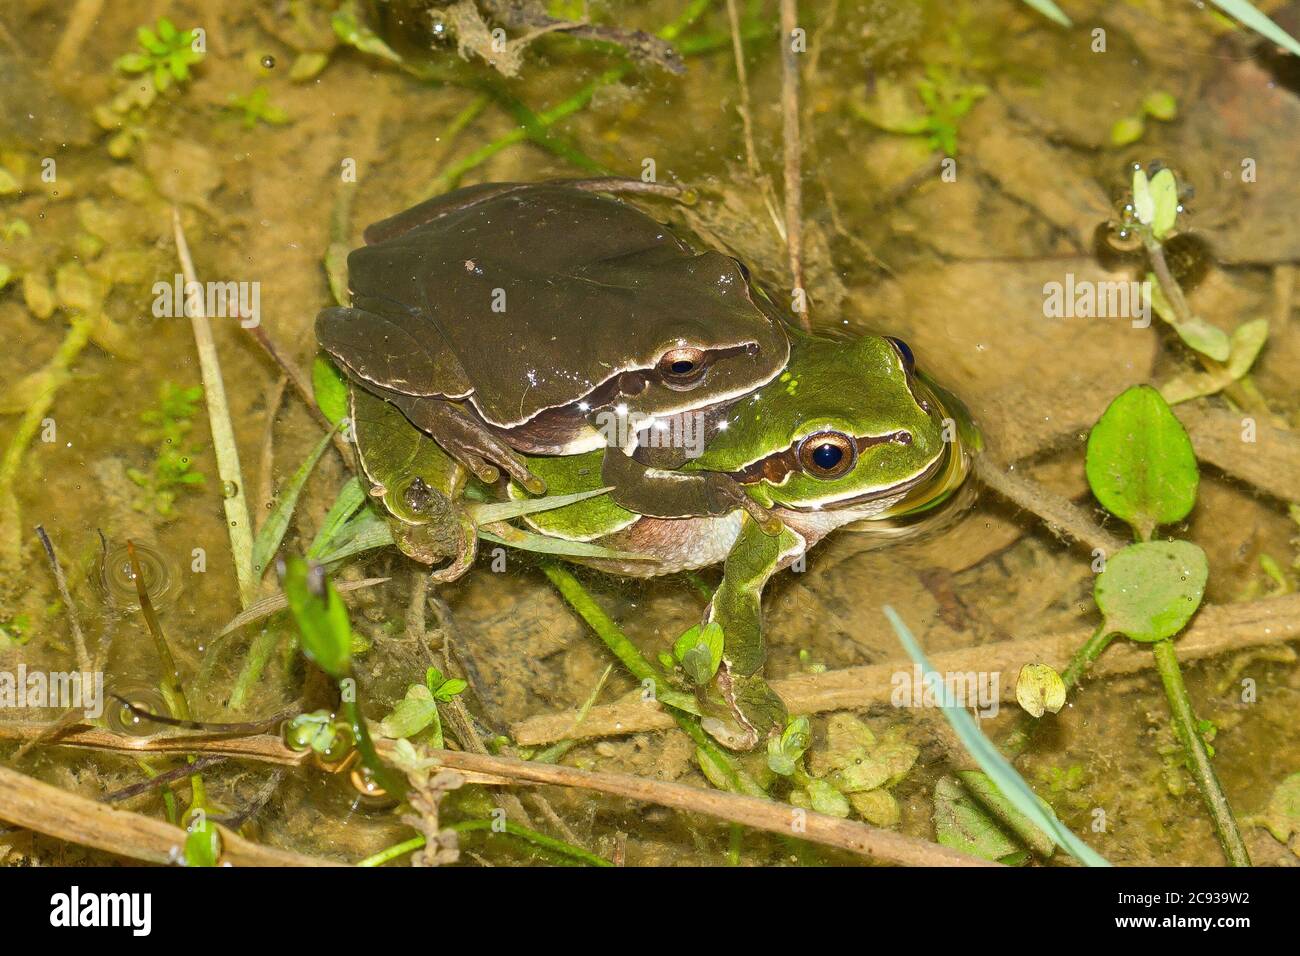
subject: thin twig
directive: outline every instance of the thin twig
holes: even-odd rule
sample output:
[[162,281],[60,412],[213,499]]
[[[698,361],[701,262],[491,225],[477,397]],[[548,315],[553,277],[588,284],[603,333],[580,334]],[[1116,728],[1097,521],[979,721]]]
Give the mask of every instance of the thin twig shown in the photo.
[[783,134],[784,167],[785,219],[788,255],[795,292],[802,307],[799,313],[799,321],[805,331],[810,331],[809,302],[804,277],[802,238],[802,200],[798,54],[794,48],[794,37],[797,26],[797,0],[780,0]]
[[73,638],[78,665],[83,674],[90,674],[93,669],[81,625],[77,608],[68,589],[66,578],[51,541],[43,526],[37,525],[35,529],[48,558],[60,596],[65,608]]
[[[216,346],[204,309],[202,295],[187,296],[185,310],[190,316],[199,359],[205,399],[222,488],[223,503],[242,605],[247,606],[257,592],[258,582],[252,567],[253,533],[245,495],[245,489]],[[199,289],[196,273],[182,226],[179,208],[173,206],[172,215],[174,235],[182,271],[188,288]]]
[[541,764],[512,758],[442,750],[428,752],[445,768],[496,775],[513,781],[585,789],[721,819],[768,832],[840,848],[881,862],[925,866],[979,866],[996,865],[930,842],[765,799],[623,774],[586,771],[562,765]]
[[760,166],[756,151],[746,67],[744,57],[743,35],[736,0],[728,0],[727,6],[739,98],[737,110],[741,118],[747,170],[750,177],[759,187],[770,217],[782,242],[786,242],[787,237],[784,219],[779,211],[775,192],[770,179]]
[[979,480],[1004,497],[1041,518],[1052,529],[1094,549],[1099,549],[1106,555],[1113,555],[1125,546],[1125,542],[1097,525],[1084,510],[1067,499],[1050,491],[1031,479],[1013,472],[1010,466],[999,463],[986,454],[974,457],[974,471]]
[[[1293,594],[1250,602],[1204,607],[1178,639],[1179,656],[1184,662],[1300,638],[1300,595]],[[795,676],[770,682],[774,691],[786,702],[791,714],[809,714],[840,710],[861,710],[889,703],[894,689],[893,678],[900,670],[910,671],[910,661],[895,661]],[[1067,666],[1078,647],[1088,641],[1091,631],[1077,630],[936,653],[931,656],[934,667],[942,673],[978,671],[997,674],[1004,699],[1013,699],[1016,677],[1022,665],[1032,662],[1044,662],[1059,670]],[[511,726],[512,737],[521,745],[536,746],[567,738],[586,739],[673,728],[673,716],[652,702],[644,702],[638,696],[591,708],[585,720],[575,727],[573,710],[535,716]],[[1088,673],[1094,678],[1150,671],[1150,657],[1134,644],[1116,645],[1092,665]]]
[[[179,862],[187,831],[155,818],[114,808],[79,795],[68,792],[0,765],[0,818],[64,841],[155,864]],[[232,831],[221,829],[222,862],[234,865],[271,866],[334,866],[338,863],[252,843]]]

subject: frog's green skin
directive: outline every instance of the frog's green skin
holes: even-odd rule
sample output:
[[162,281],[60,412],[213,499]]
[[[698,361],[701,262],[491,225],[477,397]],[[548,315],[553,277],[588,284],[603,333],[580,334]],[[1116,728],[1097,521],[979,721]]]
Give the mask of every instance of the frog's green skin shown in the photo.
[[[968,469],[972,431],[959,404],[916,374],[894,340],[869,335],[849,343],[792,333],[791,362],[779,377],[748,397],[712,413],[704,454],[681,469],[729,473],[784,525],[779,535],[768,535],[740,508],[727,515],[663,519],[636,514],[603,497],[526,518],[536,530],[553,536],[593,542],[617,550],[653,555],[658,563],[586,559],[582,562],[622,575],[648,576],[724,563],[723,579],[706,612],[705,621],[718,621],[724,631],[724,655],[714,685],[702,694],[710,732],[729,745],[747,750],[784,724],[784,708],[759,676],[765,656],[761,625],[761,590],[772,574],[795,561],[830,531],[852,522],[893,517],[935,505],[960,486]],[[594,455],[529,460],[554,493],[600,488],[601,470]],[[856,462],[835,477],[818,474],[801,452],[826,444],[832,434],[857,445]]]
[[662,516],[727,513],[741,503],[759,517],[767,517],[733,482],[717,474],[684,474],[670,501],[645,478],[646,464],[627,458],[625,440],[612,447],[600,427],[614,410],[630,415],[667,416],[733,401],[772,380],[785,365],[789,347],[776,309],[736,261],[718,252],[697,253],[658,222],[625,202],[600,194],[616,187],[610,181],[489,184],[462,189],[414,207],[367,230],[367,245],[348,256],[352,307],[325,309],[317,319],[317,338],[354,381],[387,400],[483,481],[492,483],[498,465],[535,494],[545,488],[520,457],[608,450],[611,480],[624,506]]

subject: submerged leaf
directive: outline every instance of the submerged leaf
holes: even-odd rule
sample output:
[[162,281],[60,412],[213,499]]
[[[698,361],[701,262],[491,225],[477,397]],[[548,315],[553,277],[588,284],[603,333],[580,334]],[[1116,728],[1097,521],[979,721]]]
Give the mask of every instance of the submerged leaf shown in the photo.
[[349,673],[352,636],[347,610],[338,593],[318,565],[310,565],[304,558],[292,557],[285,562],[282,574],[284,591],[299,630],[304,655],[335,680],[344,677]]
[[936,784],[933,800],[933,818],[937,842],[941,845],[988,860],[1012,864],[1024,863],[1028,856],[1022,845],[1002,829],[998,822],[973,798],[956,778],[944,775]]
[[1150,386],[1136,386],[1124,392],[1110,404],[1089,435],[1086,456],[1086,474],[1094,494],[1106,509],[1132,525],[1140,537],[1148,538],[1156,526],[1179,521],[1192,510],[1200,477],[1189,437],[1161,395]]
[[[964,708],[944,705],[942,712],[968,751],[998,789],[1020,813],[1051,836],[1055,843],[1087,866],[1110,866],[1108,862],[1093,850],[1057,818],[1051,808],[1036,795],[1030,786],[979,728],[974,719]],[[886,604],[883,610],[905,650],[922,672],[924,680],[941,696],[942,680],[930,664],[915,638],[894,609]]]
[[1094,597],[1105,618],[1105,627],[1112,632],[1119,632],[1139,642],[1154,642],[1171,637],[1181,630],[1200,605],[1208,575],[1208,566],[1204,552],[1197,545],[1182,541],[1144,542],[1128,546],[1107,560],[1106,568],[1096,579]]

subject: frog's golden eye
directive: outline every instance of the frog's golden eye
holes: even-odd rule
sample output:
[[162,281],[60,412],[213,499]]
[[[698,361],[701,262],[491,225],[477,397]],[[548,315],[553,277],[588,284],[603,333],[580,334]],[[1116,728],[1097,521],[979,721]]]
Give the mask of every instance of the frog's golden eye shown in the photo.
[[807,437],[798,445],[798,459],[800,466],[805,473],[818,479],[829,480],[841,477],[852,469],[857,459],[857,443],[852,437],[836,432],[822,432]]
[[658,371],[666,385],[679,389],[692,387],[700,381],[706,368],[706,353],[701,349],[694,347],[679,347],[668,350],[659,360]]

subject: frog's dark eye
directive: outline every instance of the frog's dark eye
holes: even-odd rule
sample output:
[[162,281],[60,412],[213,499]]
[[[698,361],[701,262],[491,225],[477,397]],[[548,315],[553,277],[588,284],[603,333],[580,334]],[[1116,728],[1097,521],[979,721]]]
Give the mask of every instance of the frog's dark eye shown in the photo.
[[804,472],[818,479],[829,480],[841,477],[852,469],[857,460],[857,445],[852,437],[836,432],[823,432],[806,437],[798,446],[798,458],[800,466]]
[[900,354],[903,364],[905,370],[909,373],[914,372],[915,362],[913,353],[910,348],[903,340],[893,337],[887,337]]
[[659,360],[658,370],[665,383],[671,387],[680,388],[690,387],[698,383],[701,379],[706,367],[704,350],[692,347],[681,347],[668,350]]

